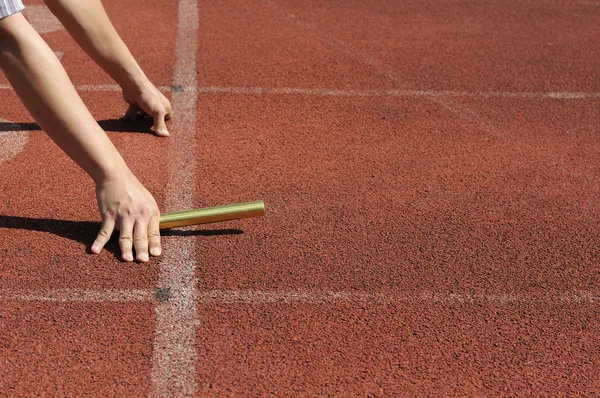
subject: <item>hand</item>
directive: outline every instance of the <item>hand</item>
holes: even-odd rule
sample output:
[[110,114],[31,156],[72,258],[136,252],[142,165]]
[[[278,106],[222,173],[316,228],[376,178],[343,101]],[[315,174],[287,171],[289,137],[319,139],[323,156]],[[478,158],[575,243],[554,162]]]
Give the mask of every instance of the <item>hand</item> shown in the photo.
[[137,87],[129,92],[123,91],[123,98],[130,105],[122,118],[124,120],[134,120],[142,117],[152,117],[154,122],[153,130],[157,136],[169,136],[165,121],[171,119],[172,110],[170,102],[152,83],[148,82],[142,87]]
[[119,178],[97,184],[96,191],[98,204],[103,220],[101,229],[91,248],[92,253],[99,253],[110,238],[114,229],[120,230],[119,242],[121,253],[121,258],[125,261],[134,261],[133,250],[134,246],[137,261],[144,262],[149,261],[149,255],[156,256],[161,255],[161,248],[159,226],[159,220],[160,214],[156,202],[152,196],[130,171],[128,175],[123,178]]

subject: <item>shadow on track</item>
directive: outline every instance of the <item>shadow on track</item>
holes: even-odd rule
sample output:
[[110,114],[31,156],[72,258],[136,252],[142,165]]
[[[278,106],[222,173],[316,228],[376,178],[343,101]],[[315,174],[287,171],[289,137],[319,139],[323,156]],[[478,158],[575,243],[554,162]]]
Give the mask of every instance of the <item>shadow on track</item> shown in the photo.
[[[83,221],[77,221],[37,218],[0,215],[0,228],[15,229],[19,229],[49,233],[69,239],[85,245],[89,254],[90,252],[90,247],[96,236],[101,226],[101,222]],[[161,236],[175,236],[179,237],[194,236],[210,236],[233,235],[243,234],[243,231],[238,229],[215,229],[211,230],[191,229],[169,229],[165,230],[161,230]],[[120,252],[118,242],[118,232],[114,232],[109,242],[105,245],[105,249],[120,260]]]
[[[119,119],[106,119],[97,121],[101,128],[107,132],[123,132],[147,134],[154,134],[151,129],[153,122],[151,118],[144,118],[136,121],[127,121]],[[42,130],[37,123],[25,123],[0,121],[0,132],[17,131],[40,131]]]
[[100,126],[104,131],[109,132],[126,132],[133,133],[150,134],[154,135],[151,129],[153,122],[152,118],[142,118],[135,121],[129,121],[118,119],[109,119],[101,120],[97,121]]
[[34,123],[24,123],[12,122],[0,121],[0,132],[19,131],[32,131],[41,130],[38,124]]

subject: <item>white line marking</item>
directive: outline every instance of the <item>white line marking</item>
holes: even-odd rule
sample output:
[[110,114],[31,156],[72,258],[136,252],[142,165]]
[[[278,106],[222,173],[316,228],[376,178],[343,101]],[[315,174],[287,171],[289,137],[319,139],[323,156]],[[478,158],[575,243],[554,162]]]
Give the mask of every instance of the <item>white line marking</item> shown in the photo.
[[333,303],[337,302],[358,303],[422,303],[426,304],[445,303],[481,303],[486,302],[496,304],[534,303],[547,304],[570,304],[578,303],[595,304],[600,303],[600,293],[595,293],[584,291],[580,291],[559,295],[526,295],[502,293],[494,294],[469,294],[455,293],[445,294],[429,292],[423,292],[419,294],[401,294],[393,292],[381,293],[374,293],[334,291],[264,291],[242,290],[214,290],[201,292],[198,297],[198,302],[204,304],[233,304],[237,303],[250,304],[283,303]]
[[200,93],[217,93],[240,94],[274,94],[297,95],[332,96],[367,97],[374,96],[421,97],[435,95],[437,93],[429,91],[407,90],[346,90],[324,89],[288,88],[247,87],[199,87],[195,90]]
[[[382,90],[347,90],[308,88],[298,88],[250,87],[200,87],[177,85],[179,86],[159,86],[160,91],[167,93],[171,92],[175,93],[184,92],[209,93],[240,94],[250,95],[267,94],[290,95],[356,97],[421,97],[428,98],[437,97],[441,98],[456,97],[495,98],[538,99],[554,99],[569,100],[596,99],[600,98],[600,92],[487,92],[444,91],[426,90],[398,90],[394,89]],[[79,91],[120,92],[121,88],[117,85],[80,85],[75,87]],[[0,89],[7,90],[12,90],[11,85],[0,84]]]
[[24,14],[30,23],[39,34],[49,33],[64,29],[63,25],[61,23],[45,5],[30,5],[28,4],[24,10]]
[[[292,14],[287,13],[277,4],[270,0],[263,1],[268,4],[275,10],[279,11],[283,16],[302,28],[307,32],[331,47],[348,55],[374,70],[380,74],[388,78],[397,84],[401,82],[404,86],[407,83],[397,73],[394,69],[387,66],[381,59],[372,56],[366,52],[357,48],[351,44],[346,43],[325,30],[321,29],[314,24],[303,20]],[[441,105],[446,109],[466,120],[473,121],[480,124],[487,132],[495,135],[499,135],[493,125],[486,123],[480,115],[464,106],[458,106],[450,100],[448,100],[448,96],[436,96],[426,95],[425,97]]]
[[[196,330],[198,326],[196,260],[193,256],[194,248],[193,241],[188,239],[172,239],[167,246],[159,265],[159,289],[169,290],[170,298],[158,304],[156,310],[157,320],[154,345],[151,397],[185,396],[194,396],[196,391]],[[171,211],[192,208],[196,184],[195,177],[195,167],[196,159],[194,149],[196,127],[197,95],[196,90],[173,90],[172,107],[175,115],[171,127],[173,133],[169,138],[169,179],[167,183],[166,211]],[[196,65],[198,18],[198,6],[196,0],[180,0],[178,7],[178,19],[175,54],[176,61],[173,87],[196,87]]]
[[296,25],[303,29],[306,36],[311,35],[336,51],[343,53],[353,58],[375,70],[381,75],[386,77],[395,82],[400,80],[395,77],[395,72],[384,66],[380,59],[376,58],[369,54],[364,52],[336,37],[330,33],[319,27],[314,23],[305,20],[298,16],[287,11],[282,5],[270,0],[263,0],[262,3],[266,4],[274,11],[279,13],[281,17],[291,21]]
[[121,87],[117,85],[80,85],[75,87],[77,91],[115,91],[119,92],[121,91]]
[[[600,93],[596,92],[480,92],[443,91],[425,90],[347,90],[325,89],[287,88],[247,87],[199,87],[195,89],[198,93],[217,93],[240,94],[274,94],[297,95],[332,96],[366,97],[379,96],[404,97],[424,97],[428,98],[435,97],[445,98],[450,97],[510,98],[533,99],[587,99],[600,98]],[[183,87],[182,90],[193,90],[194,88]],[[165,92],[171,89],[164,87]]]
[[[120,86],[116,85],[76,85],[75,87],[77,91],[121,91]],[[12,90],[12,86],[8,84],[0,84],[0,90]],[[170,89],[166,88],[167,92]]]
[[488,135],[495,136],[502,139],[506,136],[494,127],[492,121],[488,118],[477,113],[465,106],[458,104],[450,97],[430,96],[430,101],[437,103],[444,108],[458,116],[461,119],[473,122],[479,125]]
[[152,290],[104,290],[100,291],[75,289],[63,289],[61,290],[53,290],[44,293],[28,292],[19,292],[8,290],[0,290],[0,301],[41,301],[64,302],[128,302],[133,301],[148,302],[157,300],[157,292]]
[[0,118],[0,124],[4,124],[15,130],[4,131],[4,129],[0,129],[0,164],[11,159],[23,151],[29,139],[30,135],[29,131],[24,129],[21,124],[11,122],[7,120]]
[[[558,294],[524,294],[506,293],[480,294],[423,292],[411,294],[390,291],[390,292],[367,293],[363,292],[312,290],[273,290],[269,291],[249,290],[210,290],[197,292],[195,297],[198,304],[208,305],[213,304],[279,304],[302,303],[310,304],[331,303],[341,303],[358,304],[362,303],[381,304],[441,304],[471,304],[488,303],[496,305],[507,305],[524,303],[552,305],[573,304],[600,304],[600,292],[576,291]],[[181,304],[171,290],[150,289],[132,290],[101,290],[63,289],[43,292],[0,290],[0,301],[42,301],[65,302],[169,302]]]

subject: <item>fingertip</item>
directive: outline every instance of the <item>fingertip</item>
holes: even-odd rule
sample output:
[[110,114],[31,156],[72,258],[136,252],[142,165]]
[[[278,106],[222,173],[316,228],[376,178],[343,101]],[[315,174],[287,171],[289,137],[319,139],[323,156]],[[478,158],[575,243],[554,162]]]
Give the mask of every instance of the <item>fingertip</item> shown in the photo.
[[166,127],[162,126],[158,126],[160,127],[153,127],[152,129],[158,137],[159,136],[166,137],[166,136],[170,136],[170,134]]
[[105,219],[103,222],[102,227],[93,243],[90,250],[93,254],[99,254],[102,250],[104,246],[109,240],[113,230],[114,226],[114,219]]
[[162,252],[161,248],[159,247],[151,247],[150,250],[150,254],[153,256],[160,256]]
[[130,262],[134,260],[133,254],[131,252],[127,252],[122,254],[122,259],[125,261]]

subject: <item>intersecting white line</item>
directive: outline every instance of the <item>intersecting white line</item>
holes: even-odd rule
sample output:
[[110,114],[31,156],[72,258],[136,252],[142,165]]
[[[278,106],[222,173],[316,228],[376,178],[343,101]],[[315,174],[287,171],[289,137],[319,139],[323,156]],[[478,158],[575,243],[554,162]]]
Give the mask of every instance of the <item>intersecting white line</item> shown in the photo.
[[[194,240],[171,240],[159,263],[159,290],[168,292],[168,300],[160,300],[156,307],[156,325],[153,356],[151,397],[179,397],[196,396],[196,366],[197,362],[196,345],[196,330],[199,323],[197,311],[197,279],[195,274],[197,261],[194,257]],[[170,211],[193,208],[196,180],[196,157],[194,146],[196,137],[197,93],[193,90],[174,89],[171,100],[173,111],[176,116],[172,122],[171,129],[173,133],[169,138],[169,176],[166,189],[165,210]],[[199,21],[197,0],[180,0],[178,4],[178,16],[175,53],[174,87],[196,87],[196,75],[197,33]]]
[[[579,93],[557,92],[535,93],[479,92],[468,93],[452,91],[441,91],[419,90],[423,87],[411,87],[414,91],[405,91],[401,93],[411,95],[415,94],[440,105],[460,118],[469,121],[478,123],[487,133],[502,139],[504,134],[499,130],[483,116],[463,104],[457,104],[449,97],[460,96],[499,97],[549,99],[577,99],[598,97],[598,93]],[[337,37],[326,30],[319,27],[314,23],[303,19],[292,13],[279,3],[271,0],[263,0],[262,3],[279,13],[281,17],[291,22],[302,29],[304,33],[311,35],[335,50],[347,55],[392,81],[394,86],[410,86],[410,82],[405,81],[401,72],[394,68],[389,66],[380,58]]]

